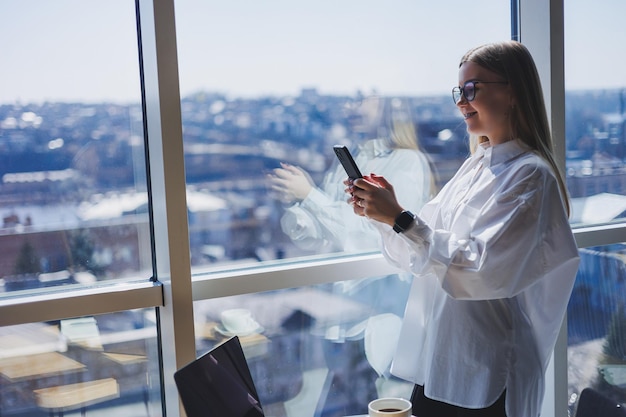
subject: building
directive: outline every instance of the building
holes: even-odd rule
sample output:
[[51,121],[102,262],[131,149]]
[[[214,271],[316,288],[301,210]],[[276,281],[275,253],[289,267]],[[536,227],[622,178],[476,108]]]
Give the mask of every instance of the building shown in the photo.
[[[554,0],[513,2],[513,20],[508,9],[487,22],[484,8],[470,9],[462,2],[438,12],[435,4],[422,6],[421,13],[396,13],[392,20],[381,13],[391,8],[383,6],[372,27],[361,22],[351,30],[365,27],[387,43],[373,43],[363,50],[350,35],[325,37],[333,26],[347,28],[347,18],[323,27],[313,14],[289,26],[268,24],[274,12],[265,14],[264,28],[285,30],[283,36],[264,38],[261,30],[241,44],[234,43],[248,27],[245,13],[235,19],[198,12],[199,4],[185,12],[183,2],[177,2],[176,18],[173,2],[139,0],[142,72],[110,69],[118,60],[99,61],[90,72],[92,86],[114,74],[118,82],[136,86],[137,99],[144,90],[142,118],[119,117],[114,106],[106,109],[111,119],[122,124],[128,148],[121,156],[95,116],[102,108],[80,111],[80,117],[92,123],[85,129],[73,129],[74,117],[62,112],[52,115],[67,122],[68,128],[30,143],[25,137],[12,137],[10,146],[20,148],[58,146],[60,136],[68,148],[84,137],[97,144],[73,148],[71,155],[97,158],[98,164],[79,158],[75,160],[81,185],[66,192],[83,191],[90,186],[88,173],[96,173],[115,192],[150,186],[149,223],[137,239],[138,257],[131,253],[127,259],[147,259],[130,274],[95,286],[87,280],[53,289],[7,293],[0,297],[0,322],[9,337],[1,339],[6,353],[12,339],[31,337],[29,346],[40,350],[12,352],[15,362],[28,355],[43,355],[43,364],[59,366],[43,373],[11,373],[5,365],[0,387],[1,414],[47,412],[46,389],[59,386],[74,390],[87,387],[70,385],[103,380],[104,392],[97,405],[118,415],[181,415],[172,374],[220,336],[219,311],[243,305],[254,311],[272,345],[284,354],[284,366],[255,357],[253,366],[261,384],[289,397],[274,396],[266,405],[278,416],[308,375],[331,363],[339,376],[334,392],[354,392],[349,401],[329,396],[326,415],[360,414],[378,383],[387,393],[407,389],[364,362],[364,343],[354,343],[358,339],[364,303],[356,297],[351,303],[331,297],[333,288],[346,281],[355,285],[366,279],[395,274],[378,254],[327,254],[251,263],[241,254],[246,263],[214,264],[196,268],[190,243],[196,237],[193,222],[225,222],[224,217],[193,218],[187,197],[182,121],[185,107],[179,91],[190,71],[187,43],[194,37],[184,30],[217,27],[222,20],[227,26],[219,36],[207,36],[206,48],[193,53],[207,56],[208,47],[230,45],[242,54],[265,50],[265,59],[231,67],[230,72],[245,71],[239,80],[265,86],[269,79],[258,78],[268,66],[279,75],[278,54],[293,56],[301,50],[314,54],[306,45],[342,45],[343,53],[334,55],[336,71],[347,66],[344,56],[353,62],[363,57],[384,59],[393,73],[388,78],[400,79],[398,62],[414,48],[390,56],[401,33],[403,17],[410,16],[410,28],[419,20],[433,22],[455,37],[454,43],[412,32],[409,38],[437,44],[435,57],[462,39],[477,41],[467,27],[493,27],[504,21],[505,33],[497,37],[519,36],[536,55],[545,85],[555,131],[565,132],[564,73],[572,68],[562,68],[563,36],[575,43],[570,27],[590,37],[609,25],[609,18],[623,13],[592,5],[605,14],[603,20],[568,21],[568,33],[559,17],[564,7],[573,7]],[[46,80],[40,87],[45,100],[44,86],[59,83],[67,87],[80,81],[79,70],[51,80],[52,63],[31,64],[30,56],[53,58],[54,53],[73,65],[72,56],[86,62],[105,54],[107,42],[115,43],[116,35],[130,28],[132,35],[120,45],[136,44],[134,4],[115,12],[119,20],[95,3],[73,11],[81,16],[96,14],[100,19],[75,32],[92,41],[89,48],[75,50],[70,42],[59,42],[52,55],[22,54],[9,57],[5,62],[21,71],[38,70],[31,81]],[[218,124],[249,130],[258,125],[274,133],[299,132],[299,147],[288,154],[293,160],[306,159],[320,150],[306,147],[306,140],[329,122],[324,106],[304,115],[315,119],[315,124],[295,123],[284,102],[259,123],[248,108],[248,115],[235,115],[225,101],[203,115]],[[556,346],[554,366],[549,372],[544,415],[563,417],[575,406],[577,392],[567,392],[567,340]],[[19,43],[21,52],[30,48],[26,38],[16,40],[13,23],[20,22],[19,33],[30,31],[47,40],[74,22],[85,22],[68,13],[65,20],[46,19],[27,27],[17,16],[37,16],[39,9],[0,11],[0,16],[13,16],[1,25],[0,36],[12,39],[4,48]],[[624,226],[620,222],[576,230],[577,241],[580,248],[612,245],[624,241]],[[291,45],[283,51],[273,45],[307,23],[317,24],[311,44]],[[216,236],[216,242],[248,241],[273,242],[274,236],[251,236],[245,233]],[[35,217],[7,214],[5,224],[26,230],[37,225]],[[203,254],[217,260],[227,251],[201,236]],[[41,188],[33,187],[32,202],[59,196],[59,189]],[[297,55],[288,72],[301,72],[311,66],[305,55]],[[262,222],[272,218],[273,208],[246,207]],[[101,20],[108,26],[108,36],[89,36]],[[241,158],[245,168],[264,166],[262,158]],[[395,23],[394,31],[373,30],[386,18]],[[39,118],[13,118],[6,126],[23,123],[39,124]],[[237,141],[211,130],[211,138],[238,145]],[[212,70],[237,57],[229,47],[228,59],[213,61]],[[148,154],[134,153],[145,132]],[[133,385],[143,387],[127,396],[129,375],[136,377]],[[555,135],[558,150],[568,149],[565,136]],[[338,4],[321,16],[342,17]],[[35,32],[50,20],[57,26],[47,33]],[[126,228],[116,229],[120,234],[109,239],[124,243]],[[450,10],[464,9],[464,25]],[[606,41],[614,46],[621,32],[615,31]],[[236,190],[259,187],[242,180]],[[307,89],[308,100],[315,101],[320,96]],[[356,367],[344,359],[360,357]],[[1,146],[9,146],[4,140],[5,126],[0,135]],[[353,74],[368,73],[366,64]],[[51,171],[40,166],[26,172]],[[490,9],[500,8],[503,2],[492,2]],[[434,84],[435,73],[422,82]],[[224,197],[243,198],[238,191]],[[10,234],[19,244],[21,232]],[[184,24],[175,20],[184,16],[190,20]],[[130,64],[135,63],[140,51],[135,51]],[[401,289],[404,283],[388,278]],[[211,164],[224,162],[218,155]],[[150,175],[141,177],[144,165]],[[117,259],[103,253],[101,259]],[[289,332],[294,338],[279,337]]]

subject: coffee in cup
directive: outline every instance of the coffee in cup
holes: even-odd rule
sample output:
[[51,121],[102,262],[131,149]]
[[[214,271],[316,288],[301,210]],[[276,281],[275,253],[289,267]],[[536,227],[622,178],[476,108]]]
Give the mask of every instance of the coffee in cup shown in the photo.
[[400,398],[380,398],[370,402],[368,406],[368,413],[369,417],[411,417],[412,407],[412,403],[406,399]]

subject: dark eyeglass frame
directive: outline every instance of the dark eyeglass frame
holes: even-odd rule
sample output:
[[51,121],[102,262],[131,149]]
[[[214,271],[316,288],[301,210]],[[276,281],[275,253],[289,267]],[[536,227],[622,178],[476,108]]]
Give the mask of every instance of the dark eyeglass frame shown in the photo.
[[[509,84],[509,81],[487,81],[471,80],[464,83],[463,87],[457,86],[452,89],[452,97],[455,105],[464,97],[469,103],[475,99],[476,91],[477,91],[476,86],[478,84]],[[466,89],[471,85],[471,93],[467,93]]]

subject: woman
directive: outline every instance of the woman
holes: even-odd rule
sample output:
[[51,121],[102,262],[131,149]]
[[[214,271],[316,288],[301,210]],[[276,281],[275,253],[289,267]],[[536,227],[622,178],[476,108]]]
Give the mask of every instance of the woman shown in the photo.
[[355,213],[373,220],[383,237],[383,252],[389,261],[415,274],[392,372],[416,384],[413,394],[414,414],[421,417],[480,416],[535,417],[540,413],[544,390],[544,373],[564,315],[579,261],[577,250],[568,221],[569,208],[565,186],[554,159],[551,138],[537,70],[528,50],[520,43],[510,41],[480,46],[471,50],[462,58],[459,69],[459,86],[453,89],[454,101],[464,117],[474,151],[440,193],[415,216],[398,203],[392,186],[385,178],[374,174],[346,185]]

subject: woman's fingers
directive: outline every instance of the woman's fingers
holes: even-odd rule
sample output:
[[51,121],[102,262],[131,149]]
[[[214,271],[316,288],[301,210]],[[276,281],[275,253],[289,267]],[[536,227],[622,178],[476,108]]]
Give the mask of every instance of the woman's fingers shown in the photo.
[[348,203],[352,205],[354,213],[360,216],[365,216],[365,209],[363,206],[364,204],[362,200],[356,199],[353,196],[352,198],[348,200]]
[[271,188],[285,188],[287,184],[286,180],[278,176],[269,176],[269,180]]
[[358,188],[360,188],[366,190],[373,189],[377,187],[377,185],[371,182],[367,178],[363,177],[365,178],[358,178],[353,181],[353,185]]
[[372,191],[358,187],[354,187],[351,192],[354,197],[358,199],[371,199],[373,194]]
[[383,176],[379,176],[375,174],[371,174],[370,178],[372,182],[376,184],[378,186],[385,189],[393,189],[393,187]]
[[284,163],[281,163],[282,168],[287,171],[291,174],[293,174],[297,175],[301,174],[301,170],[297,167],[296,166]]

